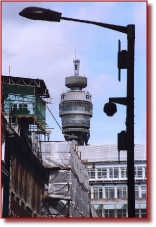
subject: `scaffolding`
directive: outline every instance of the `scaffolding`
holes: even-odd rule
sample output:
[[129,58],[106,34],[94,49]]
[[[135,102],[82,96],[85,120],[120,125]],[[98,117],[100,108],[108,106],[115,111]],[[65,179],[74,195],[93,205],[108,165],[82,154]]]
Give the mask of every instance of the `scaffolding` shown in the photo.
[[86,166],[82,164],[80,157],[77,153],[77,148],[75,140],[70,142],[44,142],[41,144],[42,156],[42,163],[45,167],[49,169],[49,181],[47,185],[45,185],[45,191],[43,199],[42,210],[42,216],[53,217],[57,216],[62,217],[90,217],[90,203],[88,195],[89,191],[89,179]]

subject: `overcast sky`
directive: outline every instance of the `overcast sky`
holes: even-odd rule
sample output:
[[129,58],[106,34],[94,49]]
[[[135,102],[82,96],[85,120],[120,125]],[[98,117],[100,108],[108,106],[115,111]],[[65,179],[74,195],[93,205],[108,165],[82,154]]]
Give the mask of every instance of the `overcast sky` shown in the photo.
[[[88,85],[86,90],[92,94],[93,110],[93,116],[91,120],[89,144],[95,145],[106,144],[117,144],[117,134],[126,128],[125,124],[126,114],[126,107],[118,104],[117,107],[117,113],[112,117],[108,117],[103,111],[103,107],[110,97],[126,97],[126,70],[121,70],[121,82],[118,81],[117,55],[118,49],[118,40],[121,39],[121,49],[127,49],[127,38],[126,34],[121,33],[97,26],[61,20],[60,24],[56,22],[36,21],[27,19],[19,16],[19,12],[24,8],[30,6],[35,6],[48,8],[62,13],[62,16],[125,26],[128,24],[135,24],[136,28],[135,53],[135,143],[146,144],[146,2],[53,2],[2,2],[2,75],[9,75],[9,65],[10,67],[10,76],[33,78],[39,78],[44,80],[50,93],[53,103],[48,106],[61,126],[61,120],[59,116],[59,110],[60,94],[66,91],[65,82],[65,78],[74,75],[73,61],[75,58],[75,49],[77,58],[80,60],[80,75],[88,77]],[[50,127],[54,128],[51,135],[51,140],[63,140],[64,138],[59,127],[47,110],[47,122]]]

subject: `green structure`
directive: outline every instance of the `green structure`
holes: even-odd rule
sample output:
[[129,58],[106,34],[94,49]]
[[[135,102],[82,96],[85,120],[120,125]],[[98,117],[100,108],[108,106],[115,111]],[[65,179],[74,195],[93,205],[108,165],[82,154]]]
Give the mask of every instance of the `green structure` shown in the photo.
[[2,112],[4,113],[12,116],[12,120],[15,121],[18,117],[18,121],[23,124],[30,125],[39,128],[43,134],[46,130],[45,125],[46,127],[46,113],[45,115],[46,108],[46,104],[45,100],[50,97],[49,93],[43,80],[37,79],[24,78],[7,76],[2,76]]

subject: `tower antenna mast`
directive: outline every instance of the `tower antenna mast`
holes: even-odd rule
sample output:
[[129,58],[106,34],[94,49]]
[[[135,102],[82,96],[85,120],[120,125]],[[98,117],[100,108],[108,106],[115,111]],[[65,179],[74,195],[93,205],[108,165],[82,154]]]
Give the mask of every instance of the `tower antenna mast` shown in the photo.
[[80,60],[76,59],[76,49],[75,52],[75,60],[73,61],[74,65],[74,76],[79,76],[79,70],[80,64]]

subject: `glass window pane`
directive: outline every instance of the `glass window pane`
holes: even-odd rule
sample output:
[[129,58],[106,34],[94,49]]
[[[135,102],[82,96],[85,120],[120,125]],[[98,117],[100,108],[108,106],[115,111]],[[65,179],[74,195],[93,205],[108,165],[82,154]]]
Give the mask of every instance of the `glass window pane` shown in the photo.
[[114,187],[105,187],[105,197],[108,198],[114,198]]
[[117,187],[117,198],[127,198],[127,188],[123,186],[124,187]]
[[115,217],[115,210],[113,209],[105,209],[105,217],[110,217],[108,218],[112,217]]
[[109,178],[113,178],[113,168],[109,168]]
[[139,191],[138,186],[135,186],[135,197],[136,199],[139,198]]
[[141,209],[141,217],[146,217],[146,209]]
[[114,217],[115,215],[115,210],[109,210],[109,217]]
[[95,169],[88,169],[88,172],[89,178],[94,179],[95,177]]
[[108,219],[109,215],[109,210],[107,209],[105,209],[105,217],[107,217]]
[[123,187],[123,198],[127,198],[127,188],[125,187]]
[[122,188],[121,187],[119,188],[118,186],[117,191],[117,198],[122,198]]
[[114,178],[119,178],[119,169],[118,168],[114,168]]
[[137,169],[138,177],[142,177],[142,167],[137,167]]
[[139,217],[139,209],[135,209],[135,217]]
[[98,168],[97,171],[98,178],[107,178],[107,168]]
[[141,186],[141,198],[144,198],[145,200],[146,196],[146,186]]
[[117,217],[126,217],[126,209],[117,209]]
[[114,188],[110,188],[110,198],[114,198]]
[[121,167],[121,178],[126,178],[127,176],[127,168],[123,167]]
[[101,199],[102,197],[102,187],[93,187],[93,198],[96,199]]

